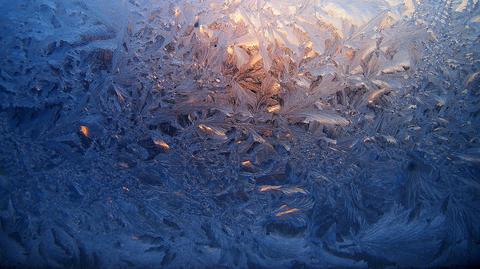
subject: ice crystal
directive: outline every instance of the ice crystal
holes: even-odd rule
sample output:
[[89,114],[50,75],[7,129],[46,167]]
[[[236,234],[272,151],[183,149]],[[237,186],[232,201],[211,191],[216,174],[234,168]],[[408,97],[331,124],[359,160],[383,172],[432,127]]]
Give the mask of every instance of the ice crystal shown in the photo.
[[125,267],[212,268],[433,267],[443,266],[472,266],[479,263],[480,215],[479,65],[480,3],[476,0],[189,0],[183,1],[159,0],[99,1],[24,0],[13,3],[0,0],[0,141],[0,267],[121,268]]

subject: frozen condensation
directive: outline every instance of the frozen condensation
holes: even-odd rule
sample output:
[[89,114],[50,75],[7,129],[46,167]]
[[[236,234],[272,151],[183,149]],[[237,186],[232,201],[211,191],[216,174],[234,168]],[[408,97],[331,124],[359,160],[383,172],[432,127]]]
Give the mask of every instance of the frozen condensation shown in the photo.
[[91,268],[364,268],[473,266],[480,264],[480,2],[474,0],[73,0],[0,0],[0,267]]

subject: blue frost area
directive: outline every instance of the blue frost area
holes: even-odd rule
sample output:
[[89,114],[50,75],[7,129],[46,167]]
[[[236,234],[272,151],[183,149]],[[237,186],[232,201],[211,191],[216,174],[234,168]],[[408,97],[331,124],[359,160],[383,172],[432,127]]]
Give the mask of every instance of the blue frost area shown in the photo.
[[0,0],[0,268],[323,268],[472,267],[480,264],[480,5],[478,0],[318,0],[314,1],[272,0],[221,1],[119,0]]

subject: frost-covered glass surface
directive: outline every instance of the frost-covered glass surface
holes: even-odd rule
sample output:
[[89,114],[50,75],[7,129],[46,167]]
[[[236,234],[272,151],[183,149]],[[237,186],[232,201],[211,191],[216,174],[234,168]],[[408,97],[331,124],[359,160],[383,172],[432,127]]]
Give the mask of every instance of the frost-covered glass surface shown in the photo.
[[0,267],[91,268],[229,268],[426,267],[479,265],[480,252],[480,3],[476,0],[181,0],[82,0],[0,0]]

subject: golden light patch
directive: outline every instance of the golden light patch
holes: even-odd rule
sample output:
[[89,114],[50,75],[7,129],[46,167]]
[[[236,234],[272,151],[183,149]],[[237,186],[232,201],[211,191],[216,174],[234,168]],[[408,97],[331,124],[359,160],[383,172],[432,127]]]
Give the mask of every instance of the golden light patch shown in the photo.
[[89,128],[87,126],[81,125],[80,128],[80,132],[81,132],[83,136],[88,137],[89,137],[89,132],[90,134]]
[[249,160],[247,160],[242,162],[241,161],[241,165],[245,167],[248,167],[249,168],[253,166],[252,162]]
[[265,186],[261,186],[259,189],[260,192],[263,192],[275,190],[279,190],[282,186],[268,185],[263,185]]
[[278,113],[280,110],[281,106],[279,105],[275,105],[273,106],[269,106],[267,109],[268,112],[271,113]]
[[180,9],[177,7],[176,7],[174,11],[175,18],[176,17],[178,17],[181,13]]
[[239,13],[238,12],[234,13],[231,17],[231,18],[234,22],[238,24],[239,23],[243,20],[243,16]]
[[286,210],[284,210],[276,214],[277,217],[279,217],[290,214],[300,211],[298,208],[288,208],[288,207],[284,205],[284,206],[280,207]]
[[345,52],[345,56],[350,60],[354,60],[353,59],[355,56],[355,50],[351,49],[347,49]]
[[368,103],[371,104],[375,102],[379,97],[388,91],[388,89],[384,88],[372,92],[368,97]]
[[226,136],[225,132],[219,129],[211,127],[208,126],[203,124],[199,124],[198,127],[199,129],[205,133],[210,135],[214,135],[222,138],[226,138]]
[[171,148],[170,147],[164,140],[160,139],[155,139],[154,142],[154,144],[158,146],[164,150],[167,151]]

